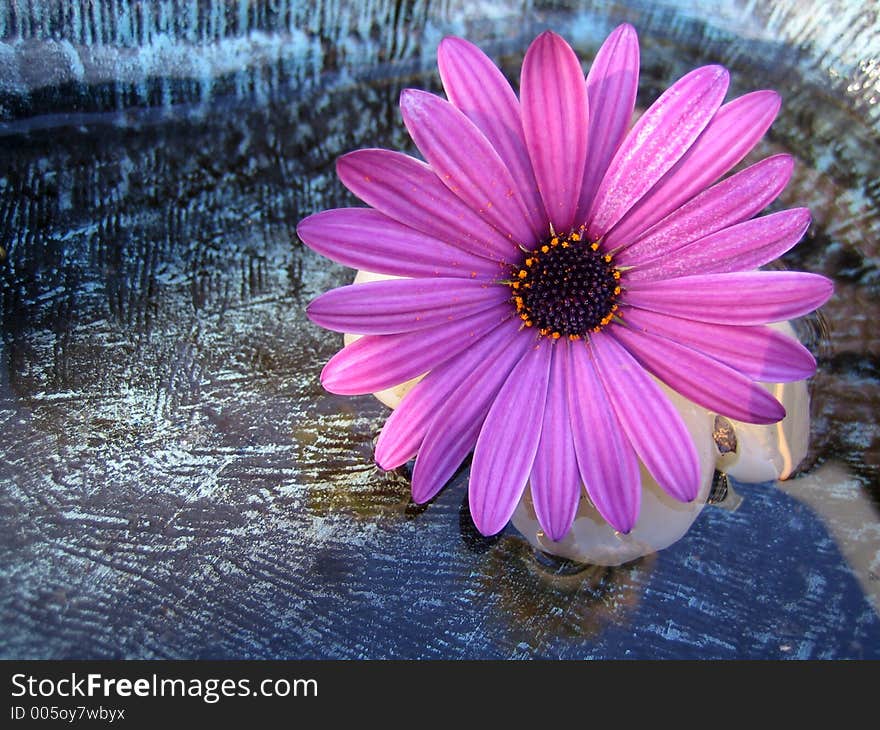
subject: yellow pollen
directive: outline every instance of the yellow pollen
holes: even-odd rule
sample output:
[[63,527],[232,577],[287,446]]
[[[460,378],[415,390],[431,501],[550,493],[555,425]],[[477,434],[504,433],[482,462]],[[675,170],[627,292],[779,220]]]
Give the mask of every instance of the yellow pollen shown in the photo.
[[[530,250],[520,243],[518,247],[525,255],[520,268],[514,268],[510,280],[503,282],[513,289],[510,301],[514,303],[516,315],[521,321],[521,328],[533,328],[542,336],[558,340],[566,338],[571,342],[589,339],[588,332],[598,333],[618,316],[618,305],[613,303],[614,297],[621,294],[622,271],[608,265],[614,260],[612,254],[597,254],[583,275],[597,277],[597,297],[601,296],[610,308],[602,319],[598,319],[602,312],[595,309],[600,305],[598,298],[596,304],[585,304],[583,311],[578,310],[571,297],[558,304],[547,305],[542,299],[549,284],[544,278],[553,276],[553,286],[559,286],[562,291],[575,290],[581,285],[580,279],[573,279],[572,276],[580,276],[577,258],[582,252],[588,262],[591,255],[586,248],[580,249],[575,245],[582,241],[593,252],[600,252],[601,240],[591,242],[583,226],[578,230],[561,236],[551,229],[549,238],[536,249]],[[562,329],[554,329],[555,306],[566,310],[569,306],[573,307],[572,321],[579,324],[566,323]],[[550,253],[556,247],[564,249],[575,248],[574,252]],[[533,289],[538,292],[534,312],[532,300]],[[591,290],[582,296],[593,297]]]

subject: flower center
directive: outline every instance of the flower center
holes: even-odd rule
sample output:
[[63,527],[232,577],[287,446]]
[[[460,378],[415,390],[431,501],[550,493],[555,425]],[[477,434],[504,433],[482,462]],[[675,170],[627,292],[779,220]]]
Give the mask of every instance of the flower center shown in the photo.
[[579,233],[574,232],[566,236],[554,235],[533,250],[527,252],[522,265],[513,269],[509,284],[513,291],[512,300],[526,327],[536,327],[541,334],[556,339],[565,336],[576,341],[590,332],[596,332],[609,323],[618,307],[616,299],[620,292],[620,271],[611,265],[612,256],[598,252],[599,244],[584,241]]

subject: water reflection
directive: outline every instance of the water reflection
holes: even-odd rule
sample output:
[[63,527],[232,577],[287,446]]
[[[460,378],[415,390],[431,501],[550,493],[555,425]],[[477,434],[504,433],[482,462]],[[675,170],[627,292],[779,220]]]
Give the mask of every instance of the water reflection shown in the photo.
[[880,519],[870,519],[878,514],[877,505],[873,503],[871,493],[840,461],[829,461],[807,474],[793,480],[779,483],[780,490],[808,506],[825,524],[869,600],[880,616]]
[[506,536],[488,554],[488,558],[480,575],[480,588],[492,601],[495,617],[504,628],[505,640],[529,657],[553,655],[560,642],[581,641],[598,638],[609,626],[626,626],[642,598],[658,556],[651,555],[620,567],[584,566],[537,553],[522,538]]

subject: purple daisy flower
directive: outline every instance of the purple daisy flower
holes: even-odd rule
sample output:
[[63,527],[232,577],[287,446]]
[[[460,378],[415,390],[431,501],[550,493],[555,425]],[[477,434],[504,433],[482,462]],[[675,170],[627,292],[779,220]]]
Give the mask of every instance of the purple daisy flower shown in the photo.
[[728,71],[714,64],[693,70],[664,92],[630,129],[638,84],[639,50],[635,29],[623,24],[604,42],[586,79],[576,54],[560,36],[546,31],[532,43],[523,61],[519,99],[496,65],[479,48],[459,38],[445,38],[437,54],[447,99],[410,89],[401,95],[402,118],[425,162],[395,151],[365,148],[340,157],[336,168],[344,185],[370,207],[329,210],[302,220],[297,232],[307,246],[342,264],[396,278],[338,288],[319,297],[307,309],[312,321],[331,330],[364,335],[330,359],[320,376],[325,389],[338,394],[369,394],[424,375],[389,417],[378,440],[375,459],[382,469],[394,469],[416,456],[411,493],[420,504],[433,498],[473,450],[468,499],[475,525],[486,536],[499,532],[509,520],[528,484],[540,526],[552,540],[562,539],[572,525],[583,490],[609,525],[625,534],[638,522],[642,489],[640,462],[665,492],[684,503],[696,499],[701,485],[699,459],[682,417],[657,381],[713,413],[753,424],[771,424],[785,417],[783,406],[760,383],[797,381],[814,374],[816,361],[799,342],[765,325],[804,315],[822,305],[833,292],[830,280],[810,273],[757,270],[797,244],[811,221],[802,207],[751,219],[778,196],[792,175],[793,160],[775,154],[720,181],[759,141],[777,114],[781,99],[772,91],[756,91],[722,105],[728,86]]

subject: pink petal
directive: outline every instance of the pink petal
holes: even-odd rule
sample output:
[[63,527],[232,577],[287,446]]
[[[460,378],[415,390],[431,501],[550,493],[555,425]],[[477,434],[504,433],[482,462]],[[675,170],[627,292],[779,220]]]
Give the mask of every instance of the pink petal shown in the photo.
[[588,115],[588,97],[583,72],[576,54],[560,36],[548,31],[537,37],[527,51],[522,65],[521,90],[523,125],[526,143],[539,189],[552,225],[556,231],[566,233],[572,228],[579,198],[587,155]]
[[833,292],[833,283],[823,276],[809,273],[789,271],[754,271],[748,272],[698,275],[658,281],[626,282],[623,303],[687,319],[723,324],[750,325],[781,321],[804,315],[825,303]]
[[413,140],[443,184],[487,222],[513,241],[531,247],[544,232],[530,226],[529,216],[514,179],[499,155],[486,137],[465,115],[449,102],[433,94],[408,88],[402,92],[400,102],[404,122]]
[[550,370],[552,348],[545,340],[527,351],[505,381],[489,411],[476,443],[470,478],[469,497],[470,511],[476,527],[483,535],[492,535],[502,530],[510,518],[524,489],[532,467],[540,438]]
[[496,279],[506,271],[497,263],[465,251],[458,247],[393,220],[376,210],[365,208],[344,208],[324,211],[306,218],[297,225],[297,235],[310,248],[331,259],[348,267],[386,274],[411,277],[451,277]]
[[567,351],[569,343],[562,339],[553,345],[553,355],[546,403],[540,440],[532,468],[530,480],[534,506],[539,523],[548,537],[555,541],[562,539],[572,526],[580,497],[580,480],[568,412]]
[[387,470],[396,468],[415,456],[437,411],[449,402],[451,396],[463,381],[477,371],[492,368],[505,351],[515,349],[514,339],[519,337],[519,321],[509,320],[485,335],[466,350],[436,367],[408,393],[386,421],[376,444],[375,459],[380,468]]
[[779,95],[772,91],[757,91],[738,98],[721,107],[695,143],[676,164],[626,215],[605,237],[607,249],[612,249],[635,239],[655,223],[710,185],[740,162],[764,135],[778,113],[781,101]]
[[510,373],[534,342],[534,335],[505,325],[503,328],[507,337],[507,347],[495,351],[493,359],[488,358],[467,373],[465,378],[440,407],[429,424],[413,470],[412,483],[413,501],[423,503],[434,497],[454,474],[464,459],[474,448],[488,413],[499,391]]
[[523,133],[519,101],[506,78],[488,56],[476,46],[462,38],[448,37],[442,40],[438,49],[438,68],[448,98],[457,107],[480,129],[501,157],[516,182],[516,187],[526,203],[532,228],[537,231],[547,231],[548,219],[534,176]]
[[755,269],[776,259],[790,249],[800,240],[810,224],[811,217],[808,208],[799,208],[783,211],[737,224],[695,241],[671,253],[642,263],[627,273],[627,281],[640,281],[685,276],[694,274],[727,273]]
[[670,387],[695,403],[715,413],[748,423],[768,424],[777,422],[786,416],[784,408],[769,392],[740,373],[707,356],[667,339],[632,330],[622,326],[614,326],[613,337],[627,349],[639,363]]
[[380,149],[362,149],[344,155],[337,160],[337,174],[345,186],[363,201],[391,218],[423,232],[490,259],[510,263],[519,253],[514,244],[481,217],[447,188],[428,165],[402,153]]
[[793,159],[787,155],[777,155],[761,161],[709,188],[655,225],[634,242],[630,242],[615,258],[617,264],[634,265],[673,253],[688,244],[732,225],[750,218],[765,207],[779,195],[790,179],[793,168]]
[[[630,442],[641,460],[662,489],[676,499],[685,502],[695,500],[701,485],[699,462],[695,446],[682,418],[669,399],[656,383],[615,339],[601,332],[589,340],[597,363],[597,369],[615,411]],[[614,327],[615,334],[621,327]]]
[[630,307],[625,310],[625,323],[638,332],[644,332],[669,339],[713,358],[755,380],[774,383],[801,380],[815,374],[816,361],[808,350],[794,339],[765,326],[734,326],[699,322]]
[[333,356],[323,369],[321,379],[323,387],[330,392],[343,395],[367,394],[392,387],[431,370],[466,348],[510,317],[511,308],[507,304],[449,323],[422,330],[418,334],[370,335],[362,337]]
[[636,523],[640,511],[641,495],[641,476],[635,453],[624,433],[596,369],[596,364],[585,344],[576,343],[569,348],[567,380],[569,387],[569,415],[579,471],[591,500],[604,519],[616,530],[623,533],[629,533]]
[[455,321],[467,316],[499,305],[510,300],[510,290],[506,287],[475,280],[456,278],[423,278],[419,279],[398,279],[355,284],[328,291],[311,302],[307,308],[307,315],[315,323],[327,329],[354,334],[382,335],[415,331]]
[[628,23],[617,27],[608,37],[599,50],[587,76],[587,85],[589,109],[589,149],[575,224],[585,223],[597,189],[614,155],[627,132],[634,110],[638,84],[640,59],[638,39],[635,29]]
[[707,66],[692,71],[666,90],[642,116],[624,140],[612,160],[593,201],[588,228],[591,238],[598,239],[605,235],[623,216],[688,150],[709,122],[722,102],[728,86],[728,73],[722,66]]

